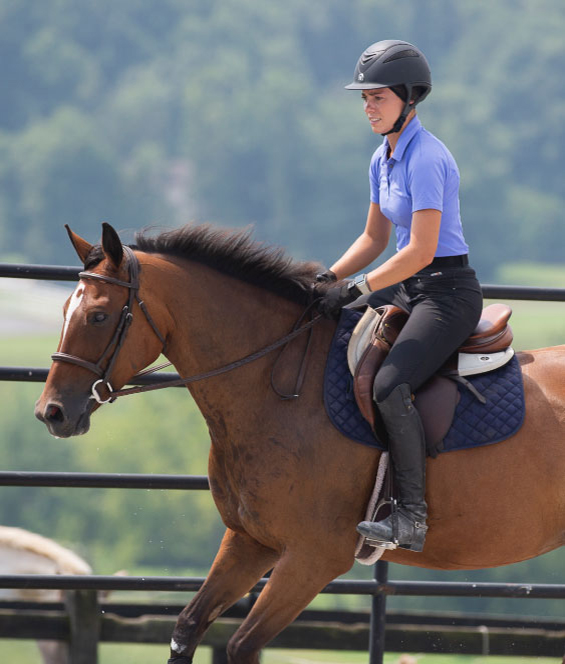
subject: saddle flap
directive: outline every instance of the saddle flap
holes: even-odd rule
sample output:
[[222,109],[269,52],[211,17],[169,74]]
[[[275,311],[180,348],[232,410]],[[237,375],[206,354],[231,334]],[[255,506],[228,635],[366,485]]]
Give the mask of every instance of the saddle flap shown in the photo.
[[443,441],[449,430],[453,419],[456,407],[460,399],[460,395],[455,382],[445,377],[435,375],[416,391],[414,404],[419,412],[425,434],[427,452],[429,456],[436,457],[443,447]]
[[384,305],[375,309],[368,307],[353,330],[347,349],[347,356],[348,364],[351,374],[355,375],[357,367],[369,344],[373,343],[373,339],[378,329],[382,341],[388,345],[390,350],[409,315],[403,310],[393,305]]
[[351,335],[347,350],[347,359],[349,368],[352,375],[355,375],[356,369],[359,361],[365,352],[371,341],[371,338],[375,327],[381,319],[383,312],[381,308],[375,309],[368,307],[356,325]]
[[374,431],[376,426],[376,409],[373,397],[373,385],[377,372],[388,353],[388,349],[381,342],[370,343],[361,357],[356,368],[353,385],[355,398],[360,411],[363,416],[369,423]]
[[369,308],[362,317],[353,332],[348,348],[348,363],[354,377],[353,385],[355,398],[362,414],[374,430],[380,428],[376,415],[376,411],[373,398],[373,385],[375,377],[390,349],[407,319],[408,314],[401,309],[392,305],[387,305],[374,309]]

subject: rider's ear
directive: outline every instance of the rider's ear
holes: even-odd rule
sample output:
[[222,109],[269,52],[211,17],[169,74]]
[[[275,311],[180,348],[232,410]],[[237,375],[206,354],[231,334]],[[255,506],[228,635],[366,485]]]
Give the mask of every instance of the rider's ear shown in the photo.
[[65,227],[69,236],[71,242],[76,252],[81,260],[85,265],[86,259],[92,248],[92,245],[72,231],[69,226],[65,224]]
[[115,229],[108,223],[104,222],[102,225],[103,229],[102,238],[102,247],[106,256],[114,265],[118,269],[123,259],[123,248],[122,243]]

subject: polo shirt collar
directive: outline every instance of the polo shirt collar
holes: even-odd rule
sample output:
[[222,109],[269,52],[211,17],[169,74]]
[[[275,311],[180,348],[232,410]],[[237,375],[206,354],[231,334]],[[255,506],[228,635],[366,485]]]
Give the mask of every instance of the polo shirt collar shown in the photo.
[[[391,158],[398,162],[402,159],[404,153],[410,142],[416,134],[422,127],[421,123],[417,115],[415,115],[401,134],[396,145],[394,152]],[[388,137],[385,137],[385,154],[389,147]]]

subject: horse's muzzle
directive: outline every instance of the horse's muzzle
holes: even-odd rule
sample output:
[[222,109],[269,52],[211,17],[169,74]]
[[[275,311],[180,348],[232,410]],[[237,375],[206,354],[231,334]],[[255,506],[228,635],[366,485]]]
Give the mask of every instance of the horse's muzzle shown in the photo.
[[35,417],[45,424],[52,435],[58,438],[66,438],[84,434],[88,432],[90,425],[90,407],[88,405],[76,414],[72,412],[73,409],[66,408],[63,404],[52,401],[45,403],[40,399],[36,402],[35,411]]

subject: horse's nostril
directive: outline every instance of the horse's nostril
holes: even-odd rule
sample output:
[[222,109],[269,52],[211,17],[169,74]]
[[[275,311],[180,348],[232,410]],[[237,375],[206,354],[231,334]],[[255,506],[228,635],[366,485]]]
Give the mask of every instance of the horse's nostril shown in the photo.
[[65,419],[62,411],[57,405],[51,404],[46,407],[44,418],[49,421],[54,421],[61,422]]

